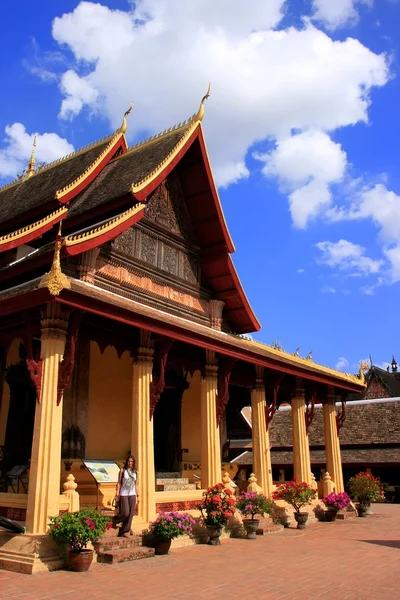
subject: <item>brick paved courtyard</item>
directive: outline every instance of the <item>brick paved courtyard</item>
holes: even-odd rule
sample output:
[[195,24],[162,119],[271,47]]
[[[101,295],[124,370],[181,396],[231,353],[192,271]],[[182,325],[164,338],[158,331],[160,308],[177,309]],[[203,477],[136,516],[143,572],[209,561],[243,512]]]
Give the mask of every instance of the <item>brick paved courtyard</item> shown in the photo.
[[293,598],[300,600],[312,598],[350,600],[374,599],[379,600],[400,598],[400,505],[375,505],[373,517],[329,523],[318,523],[301,532],[291,529],[259,538],[255,541],[224,539],[220,547],[197,546],[175,549],[169,555],[115,566],[93,565],[89,573],[77,574],[64,571],[30,576],[0,571],[0,599],[55,600],[85,599],[89,600],[140,599],[213,600],[218,598],[263,599],[273,600]]

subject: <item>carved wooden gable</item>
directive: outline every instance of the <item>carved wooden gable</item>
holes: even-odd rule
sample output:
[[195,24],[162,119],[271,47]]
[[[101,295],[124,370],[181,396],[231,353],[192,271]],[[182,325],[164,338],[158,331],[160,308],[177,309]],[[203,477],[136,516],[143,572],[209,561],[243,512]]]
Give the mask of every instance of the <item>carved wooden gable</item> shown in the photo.
[[123,254],[149,266],[154,272],[164,273],[170,278],[176,279],[191,285],[200,286],[200,264],[196,248],[189,215],[178,177],[174,172],[152,193],[147,202],[144,219],[136,225],[123,233],[112,242],[111,249],[119,254]]

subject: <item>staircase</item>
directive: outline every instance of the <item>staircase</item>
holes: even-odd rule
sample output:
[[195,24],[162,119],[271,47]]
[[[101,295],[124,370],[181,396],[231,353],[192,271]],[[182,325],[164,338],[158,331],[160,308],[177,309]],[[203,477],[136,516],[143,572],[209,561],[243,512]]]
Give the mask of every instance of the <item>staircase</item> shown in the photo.
[[97,562],[107,564],[114,564],[138,560],[153,557],[155,552],[154,548],[142,547],[142,537],[135,535],[128,538],[121,537],[117,537],[118,530],[109,530],[94,545],[97,555]]
[[162,473],[158,472],[160,473],[156,473],[156,491],[171,491],[192,490],[196,490],[196,483],[189,483],[189,478],[182,478],[180,472],[168,472]]

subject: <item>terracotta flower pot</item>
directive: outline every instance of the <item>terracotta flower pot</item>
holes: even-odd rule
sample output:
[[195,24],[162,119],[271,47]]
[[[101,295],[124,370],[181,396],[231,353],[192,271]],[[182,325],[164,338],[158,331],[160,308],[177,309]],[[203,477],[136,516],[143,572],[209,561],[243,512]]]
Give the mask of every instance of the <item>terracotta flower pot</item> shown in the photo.
[[169,552],[171,544],[172,539],[167,539],[157,536],[155,536],[154,544],[155,554],[158,555],[167,555]]
[[259,526],[259,519],[243,519],[243,525],[247,533],[247,539],[256,539],[256,531],[258,530]]
[[220,545],[220,537],[222,533],[222,527],[212,526],[208,526],[207,524],[206,528],[210,539],[209,538],[208,544],[211,545]]
[[83,572],[88,571],[93,560],[93,550],[88,549],[84,549],[80,551],[68,551],[68,562],[70,570],[76,572]]
[[307,512],[303,512],[301,513],[295,512],[294,515],[295,519],[297,523],[297,528],[300,529],[305,529],[307,520],[308,520],[308,516],[309,516]]
[[326,521],[331,522],[335,521],[337,517],[338,512],[336,509],[332,508],[328,508],[325,512],[325,517]]

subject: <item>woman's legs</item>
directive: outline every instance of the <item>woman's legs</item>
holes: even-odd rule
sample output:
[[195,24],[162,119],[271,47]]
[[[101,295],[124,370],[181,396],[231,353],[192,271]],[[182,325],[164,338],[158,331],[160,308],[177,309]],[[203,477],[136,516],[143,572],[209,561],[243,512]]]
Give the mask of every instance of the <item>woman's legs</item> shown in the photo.
[[116,522],[122,523],[119,532],[119,536],[126,532],[126,524],[129,519],[129,515],[130,511],[129,501],[130,497],[128,496],[120,496],[120,512],[116,520]]
[[[124,519],[120,531],[120,535],[131,532],[130,531],[133,517],[135,512],[136,500],[136,495],[128,496],[123,498],[126,502],[127,510],[126,509],[127,515]],[[124,512],[125,515],[125,509]]]

